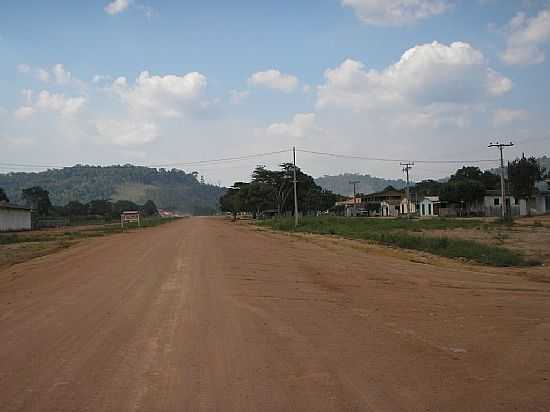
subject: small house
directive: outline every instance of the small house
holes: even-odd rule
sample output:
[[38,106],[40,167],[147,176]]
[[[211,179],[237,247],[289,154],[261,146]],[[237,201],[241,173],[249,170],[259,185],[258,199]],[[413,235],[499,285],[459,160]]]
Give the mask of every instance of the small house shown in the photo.
[[439,215],[439,211],[441,204],[438,196],[425,196],[419,205],[420,216],[424,217],[437,216]]
[[385,200],[380,202],[380,205],[381,215],[385,217],[398,217],[400,213],[400,206],[401,202],[397,200]]
[[31,209],[26,207],[16,205],[5,202],[0,202],[0,232],[11,231],[16,231],[31,230],[32,226],[31,215]]

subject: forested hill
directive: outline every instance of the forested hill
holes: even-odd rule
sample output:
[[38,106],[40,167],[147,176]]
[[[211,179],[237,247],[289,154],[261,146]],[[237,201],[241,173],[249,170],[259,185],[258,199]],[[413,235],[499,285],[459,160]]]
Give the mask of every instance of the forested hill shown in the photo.
[[5,174],[0,174],[0,188],[4,189],[11,201],[15,203],[21,202],[21,190],[33,186],[40,186],[49,191],[51,200],[54,205],[62,205],[74,200],[84,203],[98,199],[129,200],[142,204],[148,200],[154,201],[159,208],[195,214],[208,214],[218,209],[218,198],[225,192],[224,188],[200,183],[194,175],[177,169],[168,170],[129,165],[117,166],[95,166],[77,165],[60,169],[52,169],[38,173],[16,172]]
[[366,194],[383,190],[385,188],[390,185],[398,189],[405,187],[406,183],[404,180],[400,179],[394,180],[375,177],[369,175],[353,174],[346,173],[344,174],[333,176],[324,176],[315,179],[315,182],[324,189],[329,190],[335,193],[348,196],[353,195],[353,186],[348,182],[352,181],[356,181],[360,182],[356,186],[356,192]]

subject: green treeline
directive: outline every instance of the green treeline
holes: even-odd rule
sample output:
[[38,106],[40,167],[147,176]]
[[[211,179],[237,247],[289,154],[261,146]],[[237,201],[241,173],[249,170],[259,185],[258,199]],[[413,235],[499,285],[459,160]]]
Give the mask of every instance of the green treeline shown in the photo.
[[199,182],[195,174],[176,169],[168,170],[129,165],[115,166],[97,166],[77,165],[60,169],[52,169],[38,173],[14,172],[0,175],[0,185],[12,203],[23,204],[22,189],[40,187],[48,191],[52,205],[65,205],[72,201],[77,201],[85,204],[98,199],[113,201],[127,199],[140,205],[151,199],[159,208],[194,214],[213,214],[218,208],[218,199],[225,192],[224,188]]

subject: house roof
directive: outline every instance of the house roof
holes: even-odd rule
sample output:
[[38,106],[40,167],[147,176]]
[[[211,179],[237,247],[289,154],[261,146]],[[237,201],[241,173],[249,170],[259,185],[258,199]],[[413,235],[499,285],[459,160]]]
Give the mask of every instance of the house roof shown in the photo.
[[[485,196],[496,196],[500,197],[501,195],[501,190],[499,189],[489,189],[491,190],[486,190]],[[508,189],[507,191],[506,189],[505,196],[508,197],[512,196]]]
[[425,200],[427,200],[431,202],[439,202],[440,200],[438,196],[426,196],[422,199]]
[[31,209],[27,207],[13,204],[5,202],[0,202],[0,209],[22,210],[30,211]]

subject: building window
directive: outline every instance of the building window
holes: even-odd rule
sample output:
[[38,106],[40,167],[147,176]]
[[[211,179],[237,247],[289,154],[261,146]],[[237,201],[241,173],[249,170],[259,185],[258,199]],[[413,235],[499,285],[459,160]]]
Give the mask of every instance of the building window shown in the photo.
[[494,201],[494,206],[499,206],[500,204],[500,199],[498,198],[494,198],[493,203]]
[[519,200],[520,199],[516,198],[514,200],[514,205],[518,205],[519,204]]
[[428,204],[428,215],[432,215],[432,205],[430,204]]

